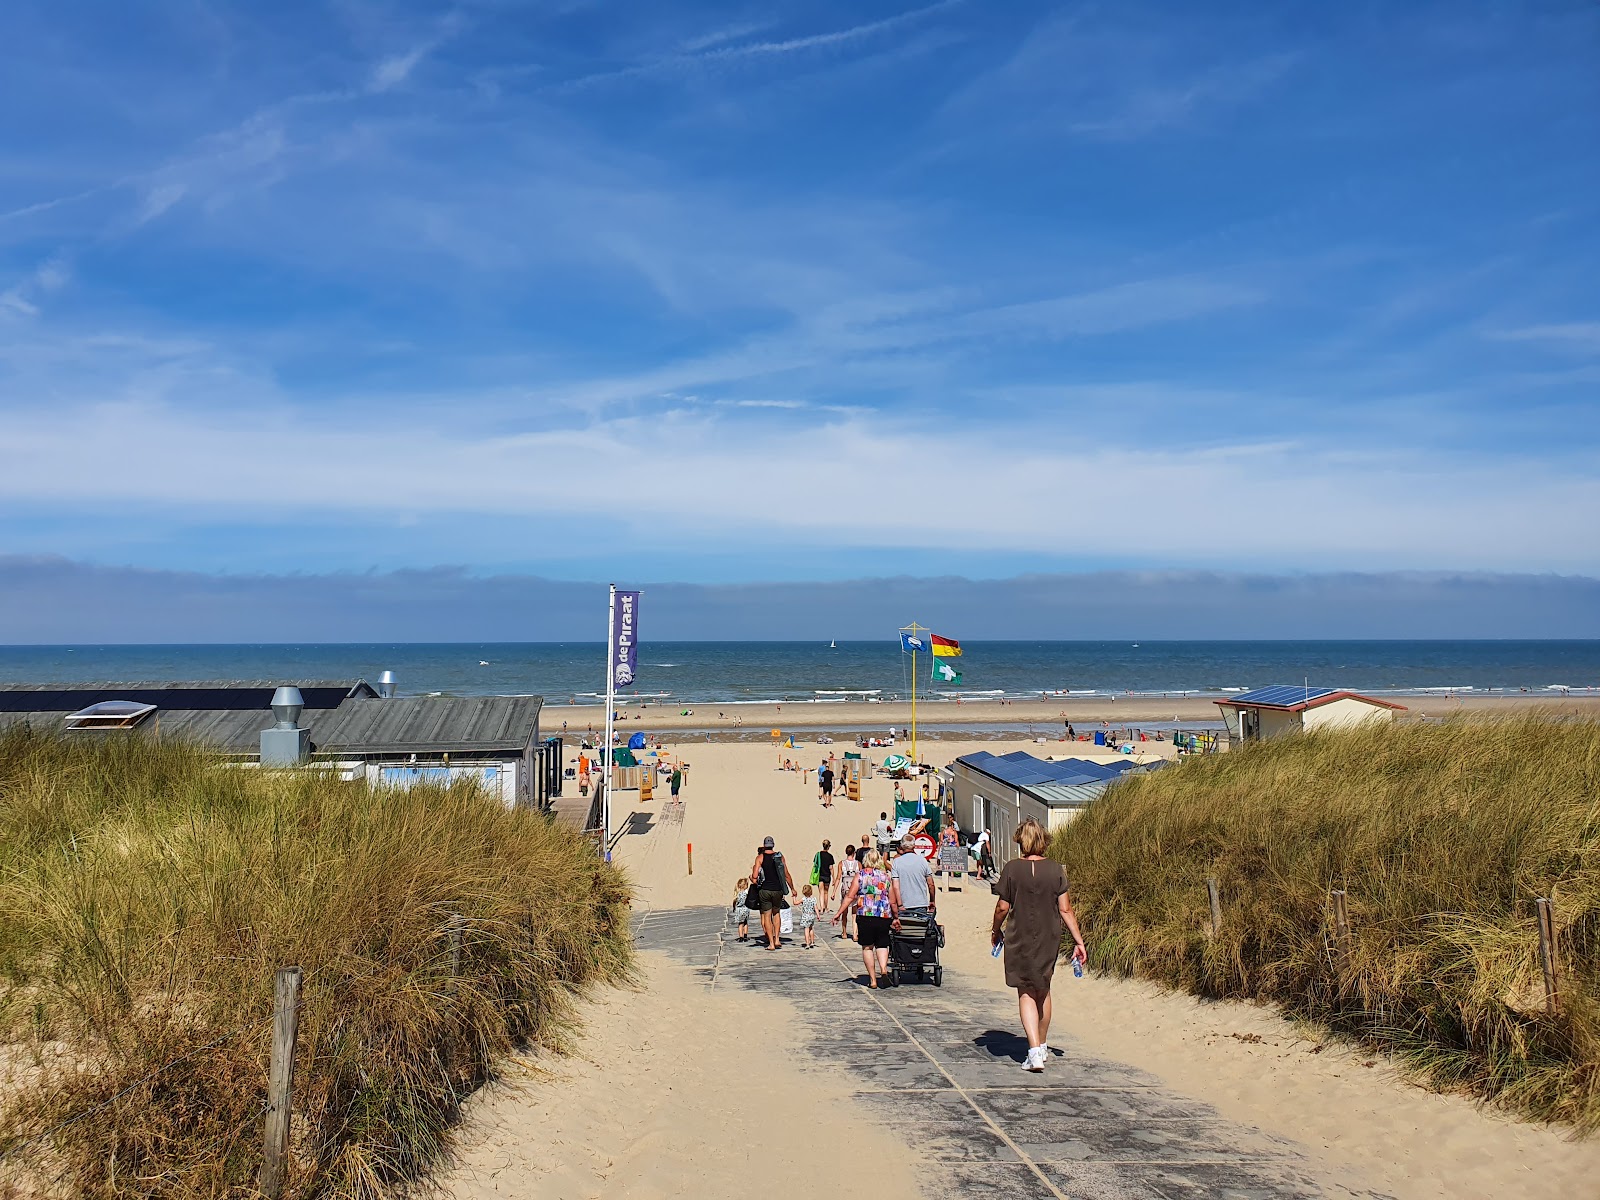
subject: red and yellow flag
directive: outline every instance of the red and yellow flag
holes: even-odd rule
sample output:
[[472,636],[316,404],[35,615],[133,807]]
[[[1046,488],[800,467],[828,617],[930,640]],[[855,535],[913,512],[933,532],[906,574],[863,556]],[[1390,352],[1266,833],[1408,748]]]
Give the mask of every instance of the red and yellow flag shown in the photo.
[[936,635],[931,635],[931,645],[933,657],[959,657],[962,653],[960,642]]

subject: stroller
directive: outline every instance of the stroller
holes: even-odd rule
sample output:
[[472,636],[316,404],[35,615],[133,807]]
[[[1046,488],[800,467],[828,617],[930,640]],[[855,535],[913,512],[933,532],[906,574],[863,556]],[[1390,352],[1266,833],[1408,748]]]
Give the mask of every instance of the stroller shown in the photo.
[[889,980],[895,986],[899,986],[903,976],[912,973],[918,982],[927,978],[930,971],[934,986],[942,986],[942,967],[939,962],[939,951],[944,939],[942,929],[933,918],[901,916],[899,930],[891,930],[889,952]]

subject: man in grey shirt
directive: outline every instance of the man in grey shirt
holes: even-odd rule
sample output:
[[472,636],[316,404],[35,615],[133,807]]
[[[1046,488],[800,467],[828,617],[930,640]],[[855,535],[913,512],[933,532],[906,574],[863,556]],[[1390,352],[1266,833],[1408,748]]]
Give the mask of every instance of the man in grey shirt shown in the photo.
[[893,861],[890,868],[893,878],[898,882],[901,913],[933,920],[936,908],[932,868],[924,857],[916,852],[914,839],[907,837],[900,843],[901,852]]

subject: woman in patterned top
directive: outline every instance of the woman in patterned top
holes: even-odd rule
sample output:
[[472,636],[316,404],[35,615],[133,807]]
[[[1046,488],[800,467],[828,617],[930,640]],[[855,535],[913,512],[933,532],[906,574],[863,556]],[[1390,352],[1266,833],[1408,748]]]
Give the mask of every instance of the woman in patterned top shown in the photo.
[[836,924],[846,912],[853,911],[856,917],[857,939],[862,948],[862,959],[867,971],[869,988],[877,989],[879,977],[887,974],[890,932],[901,908],[897,881],[883,867],[883,857],[875,850],[868,850],[862,868],[855,876],[833,919]]

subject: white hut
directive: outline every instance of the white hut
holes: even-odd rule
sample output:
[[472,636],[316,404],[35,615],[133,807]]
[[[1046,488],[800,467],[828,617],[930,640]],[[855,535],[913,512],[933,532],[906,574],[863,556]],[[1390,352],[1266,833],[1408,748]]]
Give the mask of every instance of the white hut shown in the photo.
[[1257,689],[1217,702],[1231,739],[1247,741],[1278,736],[1290,732],[1350,728],[1372,721],[1391,722],[1396,712],[1404,712],[1406,706],[1344,690],[1291,685],[1276,685]]

